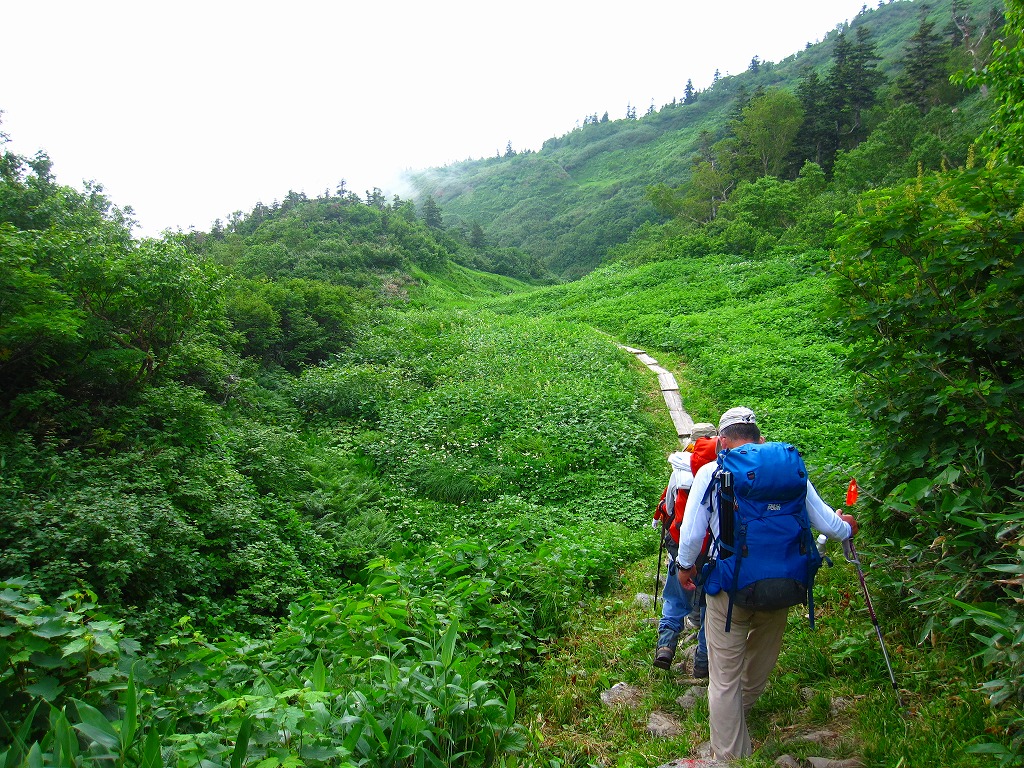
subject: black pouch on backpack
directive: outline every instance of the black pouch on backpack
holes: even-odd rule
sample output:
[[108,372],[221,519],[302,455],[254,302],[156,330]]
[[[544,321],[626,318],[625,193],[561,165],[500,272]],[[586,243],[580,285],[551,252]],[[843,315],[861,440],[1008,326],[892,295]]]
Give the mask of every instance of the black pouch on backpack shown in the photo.
[[720,475],[720,500],[719,523],[720,527],[719,538],[723,546],[719,555],[724,559],[732,556],[735,537],[734,527],[735,523],[734,515],[735,511],[735,500],[733,478],[732,473],[724,470]]
[[733,604],[753,610],[774,610],[807,603],[807,588],[805,584],[794,579],[782,578],[771,578],[757,581],[736,592],[733,598]]

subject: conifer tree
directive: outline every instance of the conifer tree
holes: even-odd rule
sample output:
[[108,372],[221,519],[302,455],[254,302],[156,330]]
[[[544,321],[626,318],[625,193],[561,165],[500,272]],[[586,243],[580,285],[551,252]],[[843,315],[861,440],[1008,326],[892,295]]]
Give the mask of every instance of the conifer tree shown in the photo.
[[866,138],[867,130],[863,123],[863,114],[876,103],[879,90],[886,78],[876,66],[880,58],[876,52],[869,28],[858,26],[853,42],[845,32],[839,34],[834,48],[832,65],[824,81],[812,70],[808,70],[797,89],[804,115],[804,121],[797,135],[795,147],[799,159],[812,161],[830,172],[837,150],[854,148]]
[[695,91],[693,86],[692,79],[688,79],[684,91],[683,104],[692,104],[695,99]]
[[875,51],[870,29],[864,25],[857,28],[854,42],[850,42],[845,34],[839,35],[834,54],[834,62],[828,81],[828,87],[836,133],[836,144],[839,148],[846,149],[854,147],[866,138],[867,132],[862,122],[862,114],[875,103],[878,89],[885,79],[876,66],[880,58]]
[[486,247],[486,238],[482,228],[478,222],[474,221],[470,227],[469,236],[469,243],[472,247],[480,249]]
[[942,91],[948,80],[947,60],[950,50],[940,35],[935,32],[935,22],[928,20],[925,6],[922,10],[919,28],[910,39],[901,62],[903,70],[896,83],[900,99],[916,105],[923,112],[942,102]]
[[439,230],[443,228],[441,209],[432,196],[428,195],[424,199],[422,203],[422,217],[425,224],[430,228]]
[[828,90],[825,83],[812,68],[804,76],[797,88],[797,93],[805,116],[797,135],[794,149],[800,158],[812,161],[826,170],[830,169],[836,147],[834,121],[829,107]]

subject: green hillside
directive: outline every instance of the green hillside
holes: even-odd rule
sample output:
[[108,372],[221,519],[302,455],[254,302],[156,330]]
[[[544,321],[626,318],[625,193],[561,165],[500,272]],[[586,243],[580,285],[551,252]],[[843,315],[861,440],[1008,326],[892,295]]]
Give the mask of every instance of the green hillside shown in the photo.
[[[823,40],[779,62],[764,62],[757,70],[721,78],[686,104],[683,98],[634,119],[605,120],[596,116],[560,137],[548,139],[540,150],[452,164],[415,174],[412,179],[418,195],[434,197],[449,220],[479,224],[494,244],[520,248],[542,260],[554,273],[571,280],[600,264],[610,248],[625,241],[643,222],[662,222],[665,216],[647,197],[647,188],[661,184],[676,188],[689,184],[707,134],[712,144],[731,135],[730,122],[757,91],[777,87],[795,93],[810,71],[826,76],[841,32],[851,41],[861,30],[869,30],[882,75],[890,84],[902,74],[907,42],[918,28],[923,5],[936,33],[952,40],[951,22],[954,10],[980,26],[1003,4],[997,0],[913,2],[902,0],[864,9],[846,29],[822,30]],[[793,177],[811,156],[796,149],[789,159],[784,176]],[[876,114],[864,116],[868,123],[878,124],[893,107],[883,99]],[[969,41],[980,56],[991,42],[991,30],[986,39]],[[961,48],[955,64],[971,63],[972,54]],[[956,101],[959,96],[947,93],[944,99]]]
[[[997,40],[983,11],[963,23],[986,66],[947,79],[969,47],[933,29],[916,2],[896,2],[862,14],[855,25],[883,17],[873,48],[888,55],[916,37],[932,69],[874,79],[866,39],[833,34],[823,46],[716,86],[692,103],[620,123],[592,122],[538,152],[469,165],[534,173],[518,220],[485,194],[412,201],[338,193],[259,207],[205,233],[134,239],[130,219],[94,185],[81,191],[55,183],[47,155],[0,154],[0,768],[391,766],[656,766],[695,756],[708,735],[708,703],[681,704],[687,681],[652,668],[656,611],[638,601],[662,566],[651,519],[679,441],[655,376],[619,345],[643,348],[677,376],[688,412],[704,421],[741,402],[754,408],[769,439],[797,444],[825,501],[839,507],[851,476],[860,483],[858,546],[899,690],[894,692],[856,574],[836,550],[815,584],[816,629],[792,610],[782,657],[749,719],[756,753],[736,765],[766,767],[817,756],[876,766],[1020,766],[1023,749],[1024,450],[1024,123],[1022,107],[1024,8],[1015,0]],[[851,71],[880,89],[842,100],[846,142],[803,117],[781,150],[754,128],[798,114],[786,92],[739,85],[813,59],[827,88],[802,80],[804,97],[834,97],[844,38]],[[528,238],[502,242],[492,220],[530,233],[543,216],[592,231],[583,259],[560,261]],[[585,187],[616,202],[585,224],[565,190]],[[637,688],[635,708],[604,707],[600,696],[621,681]],[[679,729],[657,738],[645,727],[655,713],[672,715]],[[705,123],[658,132],[656,125],[704,113]],[[494,206],[460,220],[458,197]],[[644,177],[657,156],[680,176]],[[819,164],[790,151],[815,144]]]

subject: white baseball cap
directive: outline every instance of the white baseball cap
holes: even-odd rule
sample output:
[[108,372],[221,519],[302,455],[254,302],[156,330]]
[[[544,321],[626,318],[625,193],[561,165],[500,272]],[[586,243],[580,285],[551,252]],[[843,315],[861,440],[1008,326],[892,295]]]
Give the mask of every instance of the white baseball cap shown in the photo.
[[720,433],[728,427],[737,424],[756,424],[756,417],[753,411],[746,407],[741,406],[729,409],[721,416],[718,429]]

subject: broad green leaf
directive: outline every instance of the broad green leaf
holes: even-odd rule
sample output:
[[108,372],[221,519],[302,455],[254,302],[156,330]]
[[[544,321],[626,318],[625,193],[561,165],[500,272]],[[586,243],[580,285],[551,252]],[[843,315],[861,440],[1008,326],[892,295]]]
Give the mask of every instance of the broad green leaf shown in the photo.
[[39,680],[25,689],[28,693],[41,698],[49,702],[53,702],[64,689],[56,678],[50,677],[44,677]]
[[78,737],[70,723],[61,711],[59,718],[51,718],[51,727],[55,735],[53,746],[55,758],[55,764],[74,768],[77,764],[77,760],[80,750]]
[[129,675],[127,686],[123,696],[124,706],[124,716],[122,720],[120,736],[122,754],[126,753],[133,742],[138,725],[138,701],[133,671]]
[[116,733],[112,735],[105,730],[101,728],[88,723],[79,723],[74,725],[74,728],[91,741],[99,744],[109,750],[119,748],[120,740]]
[[1017,563],[1000,563],[987,565],[985,570],[996,571],[1002,573],[1007,573],[1016,575],[1020,574],[1024,574],[1024,564],[1019,562]]
[[313,667],[311,680],[313,691],[326,691],[326,669],[322,658],[322,654],[318,654]]
[[25,764],[26,768],[44,768],[44,761],[42,751],[38,742],[35,742],[31,747],[27,755]]
[[971,754],[998,755],[1006,755],[1010,754],[1004,745],[992,742],[966,746],[965,751]]
[[456,644],[458,637],[458,627],[456,622],[452,621],[445,633],[442,639],[442,654],[441,658],[444,668],[449,668],[454,658]]
[[33,665],[45,669],[54,669],[65,666],[67,663],[62,656],[38,652],[31,654],[31,661]]
[[37,626],[31,630],[32,634],[38,637],[46,639],[51,639],[69,634],[70,628],[57,619],[52,619]]
[[161,751],[160,736],[159,732],[155,725],[151,725],[145,739],[141,759],[140,768],[162,768],[163,764]]
[[120,747],[120,737],[113,725],[103,714],[86,702],[76,699],[71,699],[82,722],[75,725],[76,729],[94,741],[109,749]]
[[91,680],[102,683],[108,682],[116,676],[119,671],[113,667],[100,667],[89,672],[88,676]]
[[982,520],[966,518],[958,515],[950,515],[950,519],[963,525],[966,527],[977,530],[987,528],[987,523]]
[[239,729],[231,755],[230,760],[230,768],[242,768],[245,762],[253,721],[251,717],[247,717],[243,721]]
[[79,638],[65,645],[63,649],[63,656],[66,657],[84,651],[89,648],[89,643],[86,639]]

